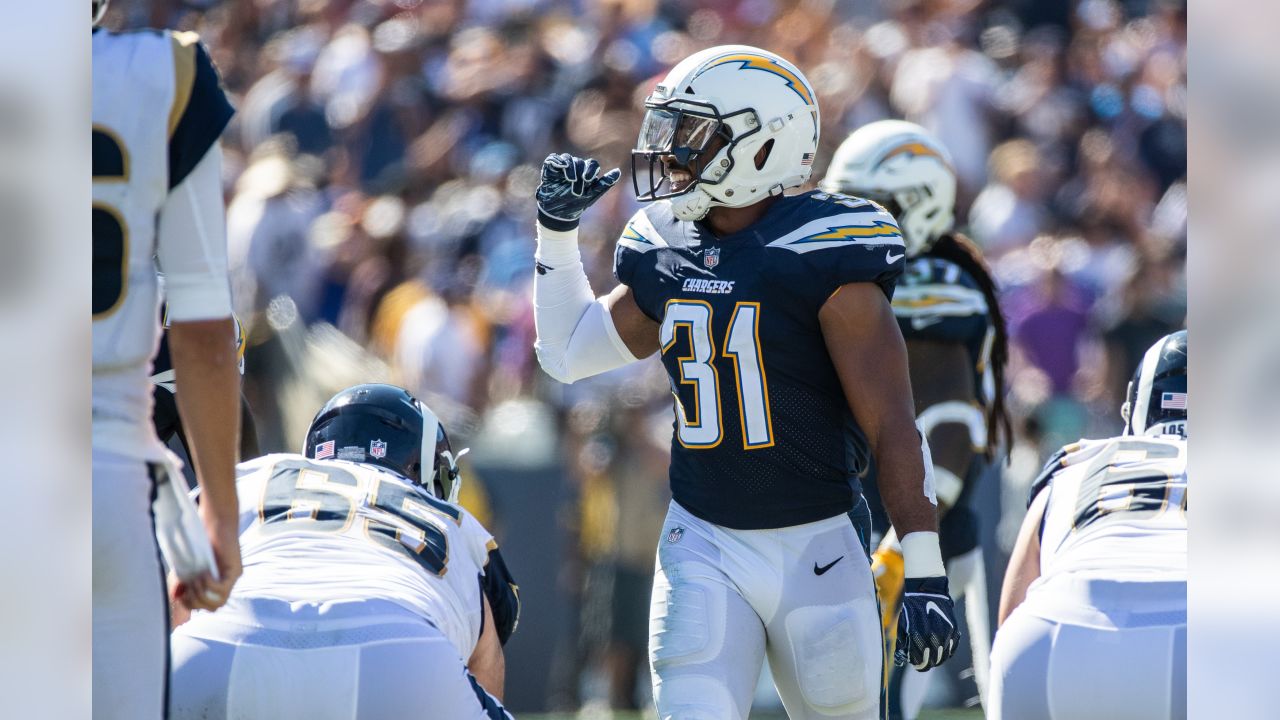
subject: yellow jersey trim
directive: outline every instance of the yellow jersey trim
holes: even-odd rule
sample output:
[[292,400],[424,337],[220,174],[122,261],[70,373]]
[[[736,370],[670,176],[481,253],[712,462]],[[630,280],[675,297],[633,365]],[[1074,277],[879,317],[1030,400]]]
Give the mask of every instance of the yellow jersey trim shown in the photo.
[[193,32],[177,32],[170,35],[174,59],[174,94],[168,120],[168,138],[172,137],[188,106],[193,89],[195,76],[195,51],[199,36]]

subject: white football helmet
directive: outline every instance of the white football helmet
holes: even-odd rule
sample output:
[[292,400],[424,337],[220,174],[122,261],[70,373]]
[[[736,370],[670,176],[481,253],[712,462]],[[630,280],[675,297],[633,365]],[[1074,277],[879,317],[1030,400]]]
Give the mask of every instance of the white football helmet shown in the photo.
[[945,147],[922,126],[899,120],[883,120],[868,124],[854,131],[839,147],[821,184],[823,190],[871,199],[885,206],[896,219],[903,233],[907,254],[913,256],[926,252],[936,239],[953,229],[957,182],[951,158]]
[[[800,185],[809,178],[818,143],[820,118],[816,97],[810,83],[794,65],[769,51],[743,45],[725,45],[703,50],[678,63],[645,100],[646,113],[632,159],[633,185],[640,201],[670,199],[675,216],[682,220],[701,220],[713,206],[742,207]],[[725,142],[715,155],[701,163],[701,174],[692,178],[671,179],[671,164],[689,169],[718,135]],[[760,168],[755,165],[756,154],[768,143],[772,146]],[[647,164],[648,189],[641,189],[640,173]]]

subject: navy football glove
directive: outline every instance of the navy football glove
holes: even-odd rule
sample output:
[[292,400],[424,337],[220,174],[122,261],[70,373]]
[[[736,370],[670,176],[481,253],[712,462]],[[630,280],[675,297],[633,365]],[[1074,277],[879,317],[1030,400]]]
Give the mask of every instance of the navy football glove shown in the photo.
[[541,181],[536,191],[539,223],[551,230],[565,231],[577,228],[582,213],[617,182],[622,174],[617,168],[602,174],[597,160],[579,158],[566,153],[550,154],[544,161],[541,173]]
[[955,653],[960,639],[953,602],[950,593],[946,576],[923,578],[905,578],[901,610],[898,621],[897,647],[895,651],[895,664],[902,666],[910,662],[919,672],[939,666]]

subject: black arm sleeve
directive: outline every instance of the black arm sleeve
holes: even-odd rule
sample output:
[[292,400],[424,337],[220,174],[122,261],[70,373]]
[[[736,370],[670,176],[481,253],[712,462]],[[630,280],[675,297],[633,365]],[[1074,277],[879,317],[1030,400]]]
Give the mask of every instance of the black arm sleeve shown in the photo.
[[191,47],[194,54],[194,70],[190,78],[177,77],[177,83],[190,82],[190,96],[169,141],[168,150],[169,190],[177,187],[189,174],[217,141],[235,112],[223,91],[219,75],[202,43],[197,42]]
[[1041,472],[1033,482],[1030,489],[1027,504],[1029,508],[1036,496],[1044,489],[1048,487],[1053,476],[1064,467],[1064,460],[1068,451],[1068,447],[1064,447],[1055,452],[1046,463]]
[[489,551],[488,561],[481,579],[481,586],[493,612],[493,617],[500,642],[504,645],[517,628],[520,611],[519,589],[509,571],[497,547]]

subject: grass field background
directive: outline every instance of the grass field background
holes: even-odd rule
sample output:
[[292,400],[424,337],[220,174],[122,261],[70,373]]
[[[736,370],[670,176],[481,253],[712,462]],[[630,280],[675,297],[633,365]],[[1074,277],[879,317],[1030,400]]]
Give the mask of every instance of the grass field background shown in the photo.
[[[588,714],[560,714],[520,715],[518,720],[653,720],[654,716],[640,712],[601,713],[593,712]],[[919,716],[920,720],[981,720],[984,716],[980,709],[957,709],[955,710],[923,710]],[[754,712],[751,716],[751,720],[787,720],[784,714]]]

